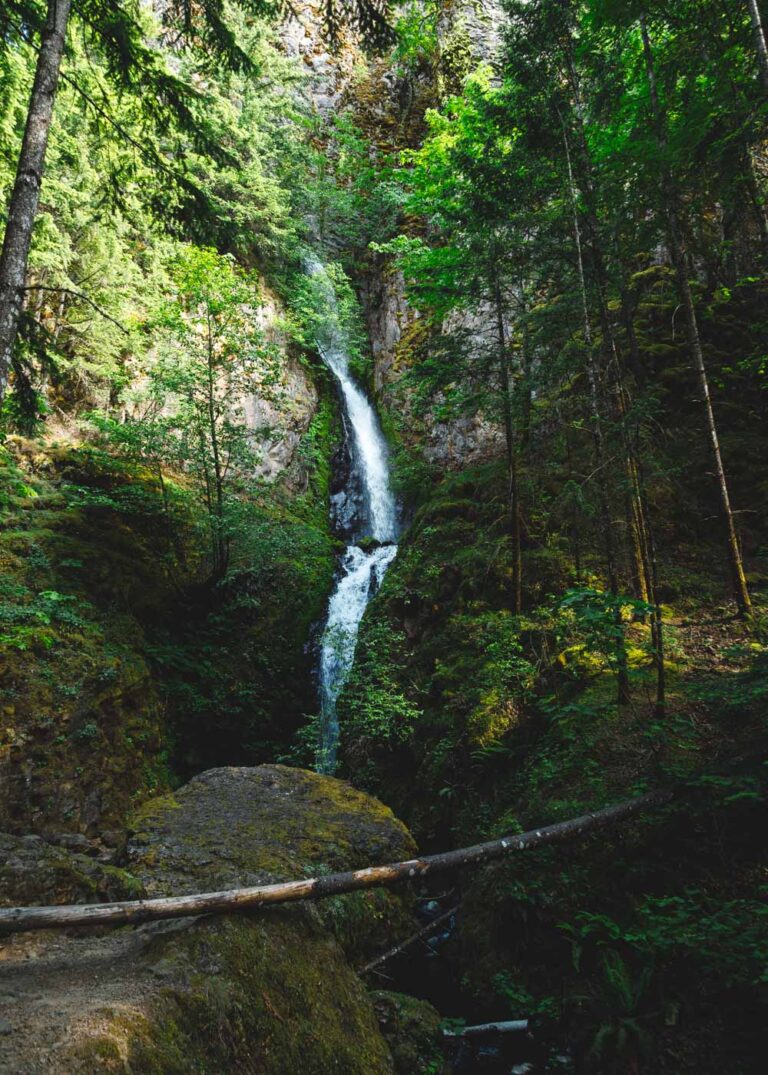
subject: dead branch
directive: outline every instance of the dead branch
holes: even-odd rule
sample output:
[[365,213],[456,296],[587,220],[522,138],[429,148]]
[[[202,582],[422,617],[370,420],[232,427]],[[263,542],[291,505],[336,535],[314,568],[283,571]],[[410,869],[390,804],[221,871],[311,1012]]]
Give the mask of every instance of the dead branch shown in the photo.
[[129,330],[117,320],[108,313],[98,304],[85,293],[66,287],[48,286],[33,284],[24,287],[23,291],[39,291],[50,292],[69,296],[77,299],[89,305],[104,318],[112,323],[126,335],[130,335]]
[[399,944],[392,947],[369,962],[357,972],[361,975],[366,974],[406,949],[419,940],[432,934],[437,926],[446,921],[457,912],[459,907],[455,906],[437,916],[415,933]]

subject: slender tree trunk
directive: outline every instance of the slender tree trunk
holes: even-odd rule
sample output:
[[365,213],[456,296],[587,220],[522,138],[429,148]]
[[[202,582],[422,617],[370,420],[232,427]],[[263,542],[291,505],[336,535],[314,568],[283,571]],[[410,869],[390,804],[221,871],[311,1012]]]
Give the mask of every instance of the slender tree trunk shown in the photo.
[[[729,557],[737,603],[741,614],[747,618],[751,613],[751,604],[720,446],[694,301],[689,278],[688,259],[677,207],[678,197],[675,180],[666,163],[663,184],[670,250],[685,316],[689,347],[705,410],[705,418],[719,489],[723,514],[726,523]],[[641,16],[640,23],[653,117],[660,149],[664,155],[667,149],[666,123],[662,111],[656,83],[654,59],[645,17]]]
[[[638,499],[632,475],[635,468],[631,445],[626,428],[627,405],[624,384],[624,368],[608,306],[608,275],[606,259],[601,241],[597,209],[597,199],[592,162],[587,141],[580,81],[574,58],[572,36],[568,33],[564,41],[567,72],[572,92],[582,184],[584,195],[584,216],[589,251],[598,302],[598,312],[604,356],[605,368],[613,371],[616,418],[620,426],[627,478],[625,496],[625,513],[630,562],[635,596],[644,601],[648,600],[650,584],[642,547],[642,537],[645,527],[642,505]],[[569,160],[569,170],[572,177],[572,166]]]
[[[577,585],[581,587],[582,579],[581,550],[581,537],[578,522],[578,514],[576,513],[572,522],[568,527],[574,561],[575,578]],[[565,448],[569,483],[575,482],[571,442],[566,424],[565,429]]]
[[763,254],[768,256],[768,216],[765,201],[761,196],[756,175],[755,174],[753,157],[749,147],[745,143],[744,150],[744,165],[743,174],[745,188],[754,211],[760,237]]
[[[595,459],[597,474],[598,499],[605,546],[609,589],[614,596],[618,594],[619,588],[613,537],[613,529],[606,490],[605,455],[602,414],[597,370],[594,355],[594,344],[589,309],[579,215],[569,144],[566,128],[563,123],[563,136],[573,217],[574,237],[576,249],[586,348],[586,368]],[[627,704],[630,699],[629,675],[621,612],[617,608],[616,617],[618,632],[617,654],[618,700],[619,705]]]
[[[741,175],[745,191],[754,211],[764,257],[768,254],[768,218],[766,214],[765,198],[761,196],[759,185],[755,172],[752,152],[747,138],[743,137],[741,145]],[[735,108],[742,112],[752,113],[753,106],[743,88],[737,85],[733,77],[728,77],[728,83]],[[728,40],[730,48],[740,48],[740,38],[726,5],[723,10],[728,13]],[[760,32],[760,37],[765,51],[765,40],[760,20],[759,11],[757,11],[757,22],[752,22]],[[761,68],[761,75],[764,75],[764,68]]]
[[512,399],[508,363],[506,328],[505,330],[503,299],[498,275],[494,270],[493,277],[494,298],[496,313],[500,376],[507,461],[507,492],[510,533],[512,548],[513,588],[513,612],[518,615],[522,610],[522,560],[517,449],[512,408]]
[[521,403],[519,407],[519,418],[520,434],[519,439],[521,451],[526,454],[530,443],[532,408],[532,381],[531,356],[527,329],[524,319],[528,311],[528,303],[524,283],[521,283],[519,289],[519,301],[522,320],[521,329],[521,337],[522,381],[520,385]]
[[764,89],[768,92],[768,47],[766,43],[766,36],[761,17],[758,0],[748,0],[748,4],[755,41],[760,75]]
[[644,516],[647,523],[646,544],[650,575],[652,608],[652,639],[656,672],[656,688],[655,715],[660,718],[664,716],[666,711],[666,689],[665,644],[662,609],[659,597],[659,583],[658,558],[654,532],[650,522],[650,516],[646,504],[646,484],[639,453],[636,453],[638,461],[636,475],[640,500],[645,508]]
[[215,408],[215,380],[213,338],[213,331],[210,312],[207,317],[207,374],[208,378],[206,400],[213,466],[216,524],[216,543],[215,556],[217,577],[223,577],[226,571],[228,559],[227,541],[224,532],[224,518],[223,473],[219,447]]
[[638,387],[642,387],[644,379],[639,346],[634,321],[634,316],[637,305],[637,295],[624,286],[621,292],[621,309],[629,350],[629,360],[628,365],[634,381]]
[[37,211],[48,139],[64,49],[71,0],[49,0],[45,25],[43,29],[23,140],[10,202],[0,262],[0,404],[7,388],[11,360],[23,301],[25,277],[34,223]]
[[635,477],[635,464],[629,453],[625,453],[625,514],[628,533],[628,542],[631,561],[631,574],[633,591],[636,598],[647,603],[649,599],[648,563],[645,546],[645,524],[641,506],[638,501]]

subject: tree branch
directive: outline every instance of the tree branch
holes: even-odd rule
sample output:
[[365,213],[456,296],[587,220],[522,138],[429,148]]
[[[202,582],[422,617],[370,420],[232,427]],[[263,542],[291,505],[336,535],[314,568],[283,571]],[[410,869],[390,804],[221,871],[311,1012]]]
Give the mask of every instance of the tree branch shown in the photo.
[[400,953],[422,938],[427,937],[435,932],[436,927],[449,920],[459,910],[457,905],[442,913],[430,921],[418,931],[399,944],[379,955],[362,967],[358,972],[361,975],[367,974],[383,963]]
[[130,334],[128,329],[108,313],[87,295],[70,288],[47,286],[34,284],[25,286],[23,291],[43,291],[61,294],[69,295],[82,301],[88,304],[103,317],[112,323],[126,335]]

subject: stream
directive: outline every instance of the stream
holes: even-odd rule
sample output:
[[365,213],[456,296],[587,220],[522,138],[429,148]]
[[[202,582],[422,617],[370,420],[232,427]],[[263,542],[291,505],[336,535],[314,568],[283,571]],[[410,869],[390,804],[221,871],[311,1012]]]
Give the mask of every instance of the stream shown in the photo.
[[[349,347],[340,321],[334,287],[322,264],[316,258],[306,262],[306,272],[314,278],[329,317],[316,343],[321,356],[337,382],[343,427],[341,463],[335,470],[330,507],[331,531],[346,542],[329,601],[319,647],[318,667],[320,722],[315,767],[319,773],[333,774],[336,768],[339,731],[337,700],[353,665],[360,623],[367,607],[395,557],[400,527],[398,505],[391,487],[387,445],[376,412],[349,370]],[[453,929],[453,918],[448,926],[436,927],[435,933],[375,972],[371,984],[405,991],[431,1001],[443,1014],[454,1016],[463,1015],[465,1000],[454,970],[441,956]],[[446,1045],[455,1075],[522,1075],[536,1070],[529,1060],[533,1049],[527,1035],[491,1034],[474,1039],[449,1039]],[[439,901],[426,896],[420,900],[427,920],[445,909]]]
[[387,445],[377,416],[370,402],[350,373],[348,343],[340,321],[334,288],[321,263],[312,258],[307,263],[307,272],[316,279],[330,317],[317,341],[318,351],[337,382],[341,406],[344,437],[343,450],[345,464],[331,499],[331,529],[347,543],[330,598],[321,640],[318,669],[320,712],[320,731],[316,762],[316,771],[331,774],[336,768],[339,731],[337,700],[353,664],[359,626],[369,601],[378,588],[396,554],[399,529],[398,508],[391,486]]

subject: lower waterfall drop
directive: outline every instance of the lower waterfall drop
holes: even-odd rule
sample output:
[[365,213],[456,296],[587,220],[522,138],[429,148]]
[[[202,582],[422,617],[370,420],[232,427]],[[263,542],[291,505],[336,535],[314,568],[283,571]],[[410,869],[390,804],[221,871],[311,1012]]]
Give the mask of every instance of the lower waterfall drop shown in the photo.
[[347,341],[339,319],[336,298],[332,283],[319,260],[312,259],[307,262],[307,271],[321,290],[324,305],[330,316],[317,344],[321,357],[336,379],[341,399],[345,444],[349,464],[343,486],[331,499],[331,527],[349,543],[339,563],[339,574],[330,597],[326,619],[320,642],[319,674],[320,730],[316,761],[317,772],[333,773],[336,767],[339,726],[336,706],[339,695],[353,664],[359,627],[367,605],[396,555],[399,526],[397,503],[391,488],[387,445],[373,407],[350,373]]

